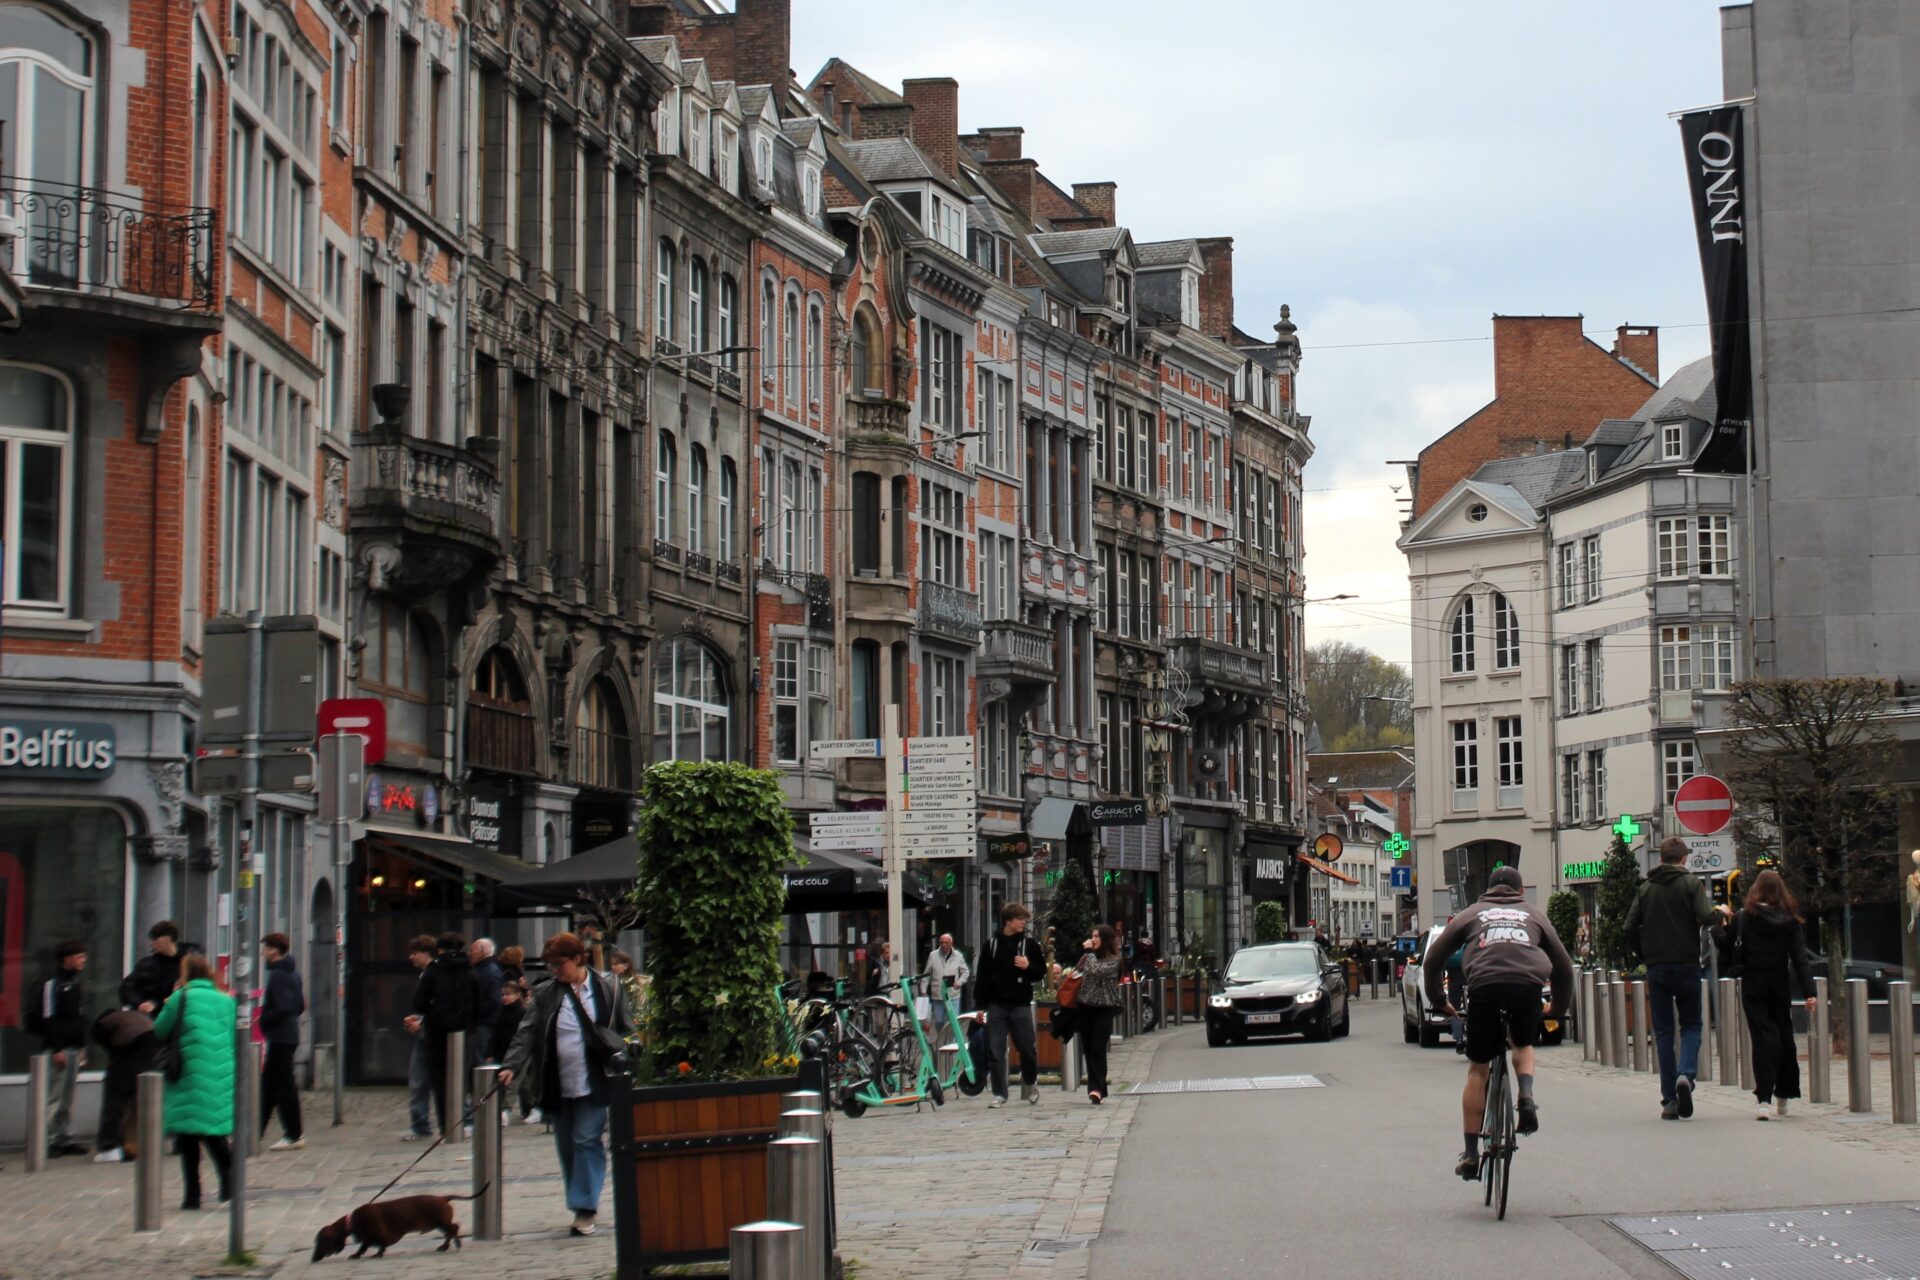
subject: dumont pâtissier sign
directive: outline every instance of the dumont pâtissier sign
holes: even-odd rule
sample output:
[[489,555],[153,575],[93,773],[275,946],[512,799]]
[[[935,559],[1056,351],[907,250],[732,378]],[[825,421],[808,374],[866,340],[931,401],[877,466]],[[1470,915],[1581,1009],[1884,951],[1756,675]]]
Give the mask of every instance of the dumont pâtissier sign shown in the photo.
[[103,779],[112,774],[117,757],[115,730],[111,725],[99,723],[0,719],[0,777]]

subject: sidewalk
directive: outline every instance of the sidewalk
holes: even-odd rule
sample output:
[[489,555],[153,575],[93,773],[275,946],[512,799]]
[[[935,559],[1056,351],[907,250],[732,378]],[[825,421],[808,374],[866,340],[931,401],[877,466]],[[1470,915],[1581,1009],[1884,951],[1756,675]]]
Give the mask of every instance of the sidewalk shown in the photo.
[[[541,1280],[611,1276],[614,1266],[610,1176],[599,1235],[589,1239],[571,1238],[551,1138],[539,1127],[512,1126],[505,1133],[505,1239],[497,1244],[469,1242],[461,1252],[436,1253],[434,1237],[412,1236],[380,1261],[339,1256],[315,1265],[309,1261],[315,1230],[371,1197],[420,1152],[397,1138],[406,1128],[404,1090],[350,1091],[345,1126],[331,1128],[329,1095],[303,1095],[307,1150],[257,1157],[249,1162],[248,1241],[259,1261],[250,1269],[223,1269],[229,1214],[212,1201],[213,1173],[203,1160],[208,1209],[182,1214],[179,1162],[167,1160],[162,1232],[132,1233],[134,1165],[96,1165],[82,1156],[52,1160],[43,1174],[27,1175],[18,1151],[0,1157],[0,1193],[6,1244],[0,1251],[0,1279],[19,1280],[83,1276],[96,1280],[241,1275],[338,1280],[405,1275],[406,1280]],[[953,1099],[941,1110],[869,1112],[859,1120],[834,1117],[841,1256],[857,1266],[859,1280],[979,1276],[1086,1277],[1089,1242],[1100,1229],[1120,1147],[1139,1102],[1119,1095],[1100,1108],[1045,1085],[1041,1103],[988,1111],[985,1097]],[[470,1146],[440,1146],[393,1193],[471,1191]],[[1111,1072],[1116,1090],[1146,1077],[1160,1035],[1114,1045]],[[457,1205],[464,1231],[472,1229],[471,1205]]]

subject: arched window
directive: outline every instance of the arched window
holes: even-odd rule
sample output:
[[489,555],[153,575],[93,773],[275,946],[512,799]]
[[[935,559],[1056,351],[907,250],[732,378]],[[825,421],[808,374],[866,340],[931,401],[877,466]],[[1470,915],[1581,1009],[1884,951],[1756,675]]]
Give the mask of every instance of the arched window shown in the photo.
[[67,606],[72,514],[67,496],[70,489],[73,400],[65,380],[49,372],[21,365],[0,365],[0,503],[0,535],[4,542],[4,596],[7,607],[50,612],[63,611]]
[[810,297],[808,302],[807,331],[808,354],[807,359],[807,397],[809,405],[817,408],[822,402],[824,353],[823,332],[823,315],[821,303],[817,297]]
[[773,280],[770,276],[763,279],[760,302],[760,334],[759,341],[763,390],[770,392],[774,389],[777,358],[775,337],[776,321],[776,288]]
[[716,557],[723,563],[731,563],[734,557],[734,511],[737,499],[737,471],[732,458],[722,457],[716,516]]
[[689,300],[688,349],[695,352],[708,350],[707,331],[708,274],[707,266],[700,258],[694,256],[689,264]]
[[6,180],[30,229],[11,241],[11,269],[37,283],[74,284],[80,279],[84,208],[75,189],[89,185],[94,77],[92,41],[47,11],[32,4],[0,4],[0,119],[5,119]]
[[1449,670],[1451,674],[1471,674],[1475,669],[1475,625],[1473,596],[1467,595],[1461,598],[1448,626],[1449,648]]
[[505,647],[495,647],[486,653],[476,668],[469,687],[465,721],[466,759],[474,767],[524,774],[536,774],[534,713],[517,663]]
[[677,456],[674,438],[670,432],[662,430],[658,433],[657,442],[655,499],[656,508],[655,535],[657,541],[672,543],[674,535],[674,492],[677,474]]
[[674,314],[674,281],[676,266],[676,253],[670,241],[662,237],[657,246],[656,269],[657,274],[655,327],[656,337],[671,342],[675,337]]
[[[739,313],[739,295],[737,282],[733,276],[723,273],[719,281],[717,326],[714,345],[721,348],[733,348],[739,345],[738,317]],[[737,368],[737,354],[731,351],[720,358],[720,362],[730,370]]]
[[785,296],[782,372],[781,380],[785,390],[785,403],[790,407],[797,407],[799,399],[799,383],[801,374],[800,335],[800,305],[798,293],[790,289]]
[[708,465],[707,454],[703,446],[695,445],[691,449],[689,471],[689,494],[687,520],[687,542],[689,553],[705,554],[704,529],[708,482]]
[[432,735],[430,658],[426,632],[419,619],[399,600],[381,594],[370,599],[363,633],[369,643],[361,655],[360,687],[385,701],[389,748],[431,758],[439,753],[430,742]]
[[850,391],[856,394],[875,394],[877,389],[871,376],[871,364],[875,341],[871,325],[864,311],[855,312],[850,341],[850,351],[847,386]]
[[683,637],[656,644],[653,668],[654,686],[654,725],[653,760],[727,760],[730,743],[730,710],[722,667],[712,653],[696,641]]
[[630,739],[627,721],[615,690],[605,677],[598,677],[587,688],[575,713],[573,776],[579,785],[622,791],[630,789]]
[[1511,670],[1520,666],[1520,630],[1517,612],[1504,594],[1495,592],[1492,597],[1494,644],[1494,670]]

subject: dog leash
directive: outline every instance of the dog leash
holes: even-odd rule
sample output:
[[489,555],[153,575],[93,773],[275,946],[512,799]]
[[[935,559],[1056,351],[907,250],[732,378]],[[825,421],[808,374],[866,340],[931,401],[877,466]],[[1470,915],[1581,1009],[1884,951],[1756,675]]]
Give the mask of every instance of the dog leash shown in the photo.
[[[445,1142],[450,1129],[444,1132],[391,1181],[365,1203],[376,1201],[406,1176],[440,1145]],[[504,1082],[497,1080],[486,1094],[475,1100],[467,1109],[458,1123],[464,1127],[479,1108],[505,1087]]]

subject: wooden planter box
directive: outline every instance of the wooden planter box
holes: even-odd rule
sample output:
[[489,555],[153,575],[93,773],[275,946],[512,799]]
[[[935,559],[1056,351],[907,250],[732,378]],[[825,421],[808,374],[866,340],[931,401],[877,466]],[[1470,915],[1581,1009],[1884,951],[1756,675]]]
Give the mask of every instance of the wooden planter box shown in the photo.
[[782,1094],[806,1087],[798,1076],[733,1082],[635,1087],[619,1081],[609,1085],[618,1280],[639,1280],[657,1266],[728,1259],[730,1228],[767,1217],[767,1145],[777,1136]]
[[[1034,1018],[1036,1030],[1036,1042],[1038,1053],[1037,1070],[1041,1072],[1058,1071],[1062,1066],[1063,1044],[1050,1033],[1049,1026],[1055,1006],[1052,1002],[1034,1004]],[[1008,1047],[1009,1076],[1010,1082],[1016,1080],[1021,1057],[1009,1036]]]

